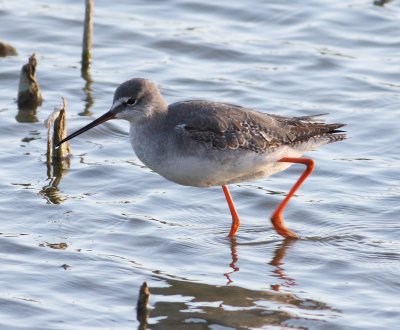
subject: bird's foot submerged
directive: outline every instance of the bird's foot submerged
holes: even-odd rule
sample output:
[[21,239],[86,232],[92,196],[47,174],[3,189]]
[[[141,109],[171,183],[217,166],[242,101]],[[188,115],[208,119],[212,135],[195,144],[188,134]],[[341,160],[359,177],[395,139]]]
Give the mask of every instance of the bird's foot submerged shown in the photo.
[[276,212],[275,212],[271,218],[271,221],[277,233],[287,239],[296,239],[300,238],[297,234],[289,229],[284,225],[284,221],[282,215]]

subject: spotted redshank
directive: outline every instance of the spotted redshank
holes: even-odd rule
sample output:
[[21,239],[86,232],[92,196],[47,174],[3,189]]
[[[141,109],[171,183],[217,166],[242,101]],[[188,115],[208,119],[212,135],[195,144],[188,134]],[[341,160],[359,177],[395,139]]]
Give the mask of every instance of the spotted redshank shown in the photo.
[[305,170],[272,215],[271,220],[276,231],[285,238],[299,238],[296,234],[284,225],[282,213],[291,197],[313,170],[314,164],[312,159],[300,157],[306,152],[325,144],[345,139],[345,133],[338,129],[345,125],[340,123],[326,124],[320,119],[321,115],[296,117],[287,117],[259,112],[236,105],[202,100],[192,100],[179,102],[168,105],[153,82],[140,78],[135,78],[121,84],[115,91],[113,103],[110,110],[89,124],[65,138],[58,145],[110,119],[124,119],[130,122],[130,138],[133,149],[140,160],[151,169],[170,181],[183,185],[199,187],[222,186],[232,217],[232,223],[229,236],[233,237],[239,228],[240,222],[238,214],[227,186],[229,184],[259,179],[284,170],[294,163],[299,163],[306,166]]

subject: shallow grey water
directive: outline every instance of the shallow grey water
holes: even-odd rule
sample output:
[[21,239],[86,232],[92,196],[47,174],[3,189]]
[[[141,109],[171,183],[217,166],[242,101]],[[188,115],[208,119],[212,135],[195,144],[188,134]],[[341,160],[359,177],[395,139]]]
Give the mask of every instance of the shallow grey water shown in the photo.
[[[399,325],[400,197],[399,167],[400,65],[400,2],[394,1],[383,7],[374,6],[372,1],[329,2],[325,1],[286,2],[282,1],[234,1],[224,4],[183,1],[96,1],[92,75],[93,83],[88,87],[80,75],[83,4],[65,1],[0,1],[0,39],[16,46],[19,55],[0,59],[0,207],[2,218],[0,232],[0,329],[130,329],[138,327],[135,308],[139,287],[146,280],[152,290],[149,329],[259,329],[263,328],[354,329],[394,329]],[[287,225],[300,234],[302,239],[292,242],[285,241],[272,230],[268,217],[299,174],[300,168],[295,167],[267,179],[230,187],[243,222],[235,240],[227,239],[231,218],[220,188],[202,189],[178,186],[165,180],[143,166],[130,149],[126,122],[113,121],[72,140],[73,156],[70,169],[59,182],[48,177],[45,160],[46,132],[43,122],[65,96],[68,101],[69,131],[79,128],[109,108],[115,87],[126,79],[139,76],[149,78],[158,83],[168,102],[194,98],[204,98],[234,103],[281,115],[307,115],[329,112],[329,121],[346,122],[349,139],[308,154],[316,161],[316,170],[292,201],[285,213]],[[21,122],[15,101],[20,69],[32,52],[36,52],[39,60],[38,75],[45,101],[37,112],[36,121]]]

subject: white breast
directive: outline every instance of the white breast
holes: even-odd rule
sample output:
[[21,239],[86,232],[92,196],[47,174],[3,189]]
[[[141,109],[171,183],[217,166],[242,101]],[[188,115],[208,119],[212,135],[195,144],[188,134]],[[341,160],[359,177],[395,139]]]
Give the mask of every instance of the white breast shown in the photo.
[[300,157],[303,153],[328,142],[320,139],[317,144],[314,140],[292,146],[284,145],[264,153],[257,153],[251,150],[239,149],[223,149],[209,148],[200,144],[193,144],[194,150],[177,144],[172,138],[164,140],[160,137],[155,136],[150,142],[148,138],[143,140],[145,136],[131,130],[131,142],[136,154],[145,165],[162,176],[169,180],[182,185],[201,187],[215,186],[254,180],[269,176],[284,170],[292,164],[277,161],[284,157]]

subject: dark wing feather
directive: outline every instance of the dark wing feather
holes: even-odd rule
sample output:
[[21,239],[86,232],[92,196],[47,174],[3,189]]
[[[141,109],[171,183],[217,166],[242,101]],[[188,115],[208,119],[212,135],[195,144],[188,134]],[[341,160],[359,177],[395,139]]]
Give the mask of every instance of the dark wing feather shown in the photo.
[[293,143],[306,141],[314,137],[318,137],[322,136],[330,138],[332,142],[341,140],[345,139],[345,134],[336,134],[345,132],[337,129],[346,125],[345,124],[337,123],[330,124],[326,124],[324,120],[318,118],[328,114],[324,113],[326,114],[321,114],[309,116],[295,117],[286,117],[275,115],[269,115],[276,119],[279,122],[280,126],[285,127],[289,134],[294,135]]
[[204,144],[211,148],[224,149],[245,149],[260,153],[287,144],[293,144],[306,141],[310,138],[329,134],[333,136],[336,131],[343,124],[326,124],[320,120],[316,120],[315,116],[293,117],[286,117],[258,112],[253,110],[230,104],[198,100],[200,101],[187,101],[175,103],[169,106],[167,121],[178,134]]

